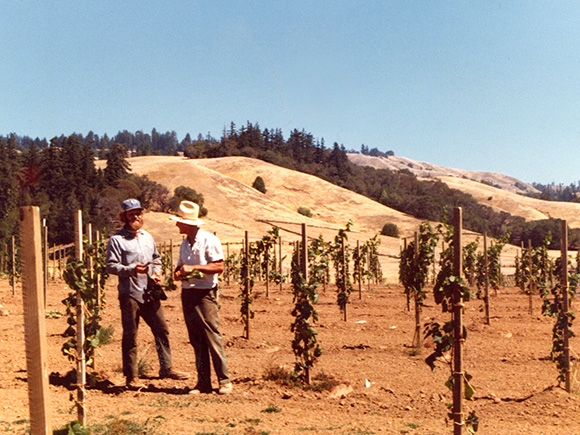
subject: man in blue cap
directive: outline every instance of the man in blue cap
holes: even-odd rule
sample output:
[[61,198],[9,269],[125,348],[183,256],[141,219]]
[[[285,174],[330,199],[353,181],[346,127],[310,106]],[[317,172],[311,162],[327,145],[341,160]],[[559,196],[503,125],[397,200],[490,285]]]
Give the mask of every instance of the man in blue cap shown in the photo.
[[188,379],[190,375],[173,370],[169,340],[169,331],[160,301],[156,298],[151,298],[147,290],[149,280],[160,282],[161,260],[153,238],[147,231],[143,230],[143,208],[137,199],[127,199],[122,204],[122,211],[119,216],[124,225],[108,242],[106,262],[108,272],[118,276],[118,288],[121,311],[123,332],[122,342],[123,370],[127,387],[133,389],[146,387],[138,378],[137,335],[140,317],[145,321],[153,333],[160,366],[159,377],[179,380]]

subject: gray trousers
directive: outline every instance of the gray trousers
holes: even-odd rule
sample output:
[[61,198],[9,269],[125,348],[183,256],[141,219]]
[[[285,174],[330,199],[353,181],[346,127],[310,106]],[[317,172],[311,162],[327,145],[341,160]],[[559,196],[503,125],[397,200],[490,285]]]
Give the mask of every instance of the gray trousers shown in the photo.
[[123,331],[122,344],[123,366],[123,372],[126,377],[130,379],[138,377],[137,336],[140,318],[150,327],[155,339],[155,344],[160,366],[160,370],[167,370],[171,368],[172,364],[169,340],[169,331],[162,307],[159,301],[155,301],[144,303],[140,303],[127,294],[119,294]]
[[230,382],[227,362],[222,342],[222,337],[218,329],[219,325],[219,320],[217,298],[217,287],[210,289],[183,289],[181,294],[183,311],[190,341],[194,349],[198,379],[196,387],[202,391],[207,392],[211,391],[211,362],[212,362],[219,384],[222,385]]

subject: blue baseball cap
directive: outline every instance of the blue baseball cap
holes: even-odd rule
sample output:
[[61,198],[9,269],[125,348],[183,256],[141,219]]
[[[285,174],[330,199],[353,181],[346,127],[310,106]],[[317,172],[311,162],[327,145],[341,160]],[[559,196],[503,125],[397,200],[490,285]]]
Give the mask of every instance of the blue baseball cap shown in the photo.
[[122,206],[123,212],[126,212],[130,210],[136,209],[140,209],[142,210],[143,208],[138,200],[136,199],[131,198],[126,200],[122,202]]

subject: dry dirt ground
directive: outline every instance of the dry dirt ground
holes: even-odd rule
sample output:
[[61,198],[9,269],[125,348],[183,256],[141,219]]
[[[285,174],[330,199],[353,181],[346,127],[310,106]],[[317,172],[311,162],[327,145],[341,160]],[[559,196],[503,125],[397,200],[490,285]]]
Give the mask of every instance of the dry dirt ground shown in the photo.
[[[444,365],[432,373],[424,361],[430,350],[426,345],[418,355],[409,346],[413,339],[414,313],[407,311],[405,298],[399,286],[363,286],[361,299],[357,288],[348,307],[348,319],[344,321],[335,302],[333,287],[322,290],[319,305],[318,338],[323,351],[313,373],[334,378],[340,385],[332,390],[319,392],[282,386],[262,378],[273,367],[292,368],[294,359],[291,349],[292,296],[289,287],[271,286],[267,298],[263,284],[256,285],[250,338],[245,340],[239,317],[239,287],[235,284],[221,286],[221,309],[222,328],[235,391],[227,397],[214,394],[195,396],[186,394],[194,382],[156,379],[158,367],[150,332],[145,325],[140,330],[140,354],[149,367],[148,388],[141,391],[128,391],[122,387],[120,342],[121,338],[120,316],[115,288],[116,278],[110,278],[107,287],[107,308],[102,324],[114,328],[112,343],[98,349],[96,368],[106,382],[88,390],[87,407],[88,425],[94,427],[99,424],[110,427],[124,420],[143,427],[142,434],[361,434],[451,434],[452,426],[446,422],[446,404],[452,399],[444,383],[450,372]],[[540,302],[536,298],[533,314],[528,313],[528,298],[517,289],[506,288],[491,297],[491,325],[484,325],[480,300],[466,304],[465,321],[468,333],[465,348],[465,368],[472,376],[477,391],[474,400],[464,403],[467,410],[475,410],[480,419],[479,433],[497,435],[528,434],[555,435],[580,433],[578,385],[574,382],[574,392],[569,394],[557,386],[555,365],[549,360],[552,320],[539,315]],[[21,288],[17,285],[14,297],[6,279],[0,279],[0,433],[25,434],[29,425],[25,348]],[[60,352],[67,320],[55,314],[65,312],[61,300],[69,293],[64,282],[49,280],[46,324],[49,344],[48,371],[51,375],[50,402],[53,430],[77,418],[71,399],[71,380],[66,376],[73,366]],[[171,341],[175,368],[194,373],[193,352],[188,342],[177,292],[172,292],[164,304],[171,330]],[[447,320],[430,297],[423,313],[423,319]],[[117,428],[108,433],[125,433]]]

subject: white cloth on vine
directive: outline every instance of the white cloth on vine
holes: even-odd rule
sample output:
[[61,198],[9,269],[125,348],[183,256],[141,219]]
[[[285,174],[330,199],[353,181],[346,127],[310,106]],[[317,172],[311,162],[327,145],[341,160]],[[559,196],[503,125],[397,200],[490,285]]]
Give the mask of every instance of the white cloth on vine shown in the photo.
[[[220,240],[213,234],[199,228],[197,232],[193,247],[186,236],[180,247],[180,254],[178,263],[178,267],[184,265],[205,265],[210,263],[224,260],[223,252]],[[182,279],[182,289],[189,289],[196,288],[203,289],[210,289],[218,285],[218,274],[204,274],[203,278]]]
[[152,236],[146,231],[140,228],[135,234],[123,228],[110,238],[107,247],[107,252],[106,263],[108,272],[118,276],[118,289],[119,293],[126,293],[136,300],[142,303],[144,302],[143,296],[144,292],[147,287],[147,274],[138,274],[135,269],[137,264],[149,264],[149,276],[155,273],[161,273],[161,259],[154,240]]

